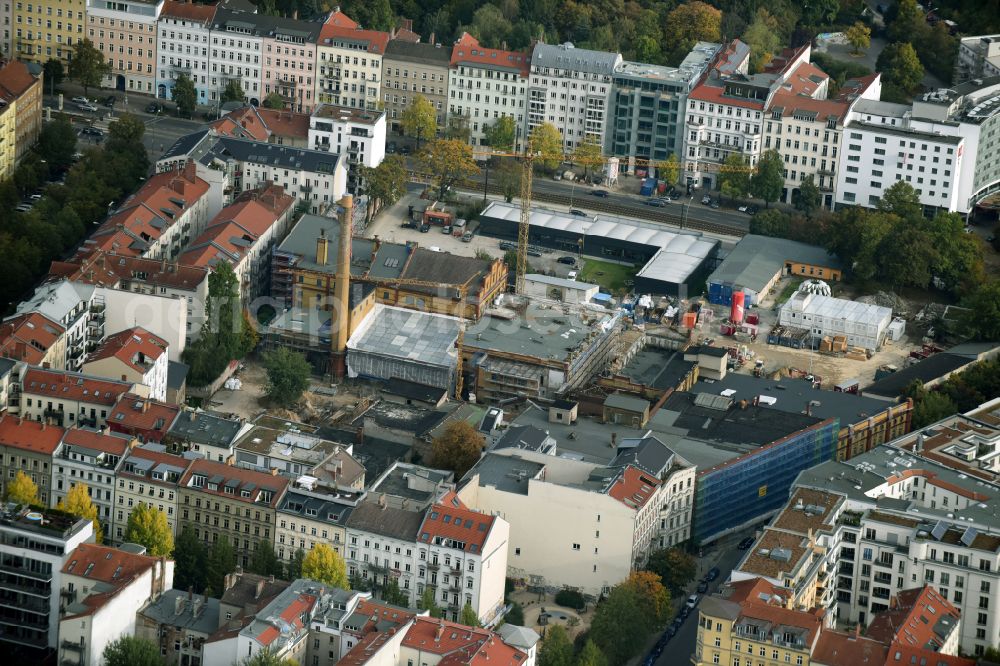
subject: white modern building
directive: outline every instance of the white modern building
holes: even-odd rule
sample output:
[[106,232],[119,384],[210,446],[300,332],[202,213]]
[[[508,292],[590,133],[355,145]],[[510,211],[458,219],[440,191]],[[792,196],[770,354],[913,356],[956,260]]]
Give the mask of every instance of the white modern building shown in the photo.
[[779,322],[782,326],[809,330],[816,339],[828,336],[846,336],[848,345],[873,350],[879,349],[886,336],[888,327],[892,320],[892,312],[890,308],[801,291],[796,291],[781,308],[779,314]]
[[[527,86],[530,68],[530,56],[526,53],[484,48],[472,35],[464,32],[452,47],[448,87],[448,116],[465,118],[470,132],[470,142],[473,147],[485,146],[485,129],[505,115],[515,120],[515,149],[520,150],[523,145]],[[484,155],[476,159],[485,159]]]
[[529,85],[527,93],[527,118],[526,131],[529,136],[535,127],[547,122],[553,125],[561,132],[564,153],[570,154],[578,144],[591,143],[604,148],[609,120],[613,78],[622,61],[621,54],[577,48],[571,43],[552,45],[537,42],[532,50]]
[[690,536],[695,468],[674,453],[654,437],[622,442],[619,455],[606,466],[556,455],[554,446],[546,452],[522,447],[503,447],[501,442],[467,474],[459,491],[462,501],[482,512],[504,516],[511,526],[508,559],[509,576],[553,587],[570,586],[594,597],[606,592],[643,564],[651,549],[684,543]]
[[346,156],[346,161],[348,172],[348,190],[356,193],[361,185],[359,167],[376,168],[385,157],[386,135],[386,115],[384,111],[374,111],[324,104],[320,104],[309,117],[308,147],[312,149]]
[[0,621],[5,629],[0,634],[0,645],[4,646],[3,651],[28,648],[38,650],[39,662],[47,651],[57,650],[59,643],[60,608],[62,604],[61,591],[65,588],[63,568],[77,547],[94,540],[92,521],[64,515],[30,510],[26,507],[19,507],[13,511],[3,510],[0,515],[0,589],[6,594],[19,594],[23,596],[17,604],[0,604]]
[[[66,350],[65,357],[57,367],[73,371],[80,370],[83,356],[89,345],[96,344],[103,336],[103,329],[97,325],[101,318],[100,313],[92,312],[91,303],[96,303],[94,286],[61,280],[44,284],[38,287],[31,297],[17,305],[17,314],[37,312],[58,323],[65,329]],[[91,318],[95,319],[95,324],[91,325]]]
[[179,76],[186,75],[193,81],[196,92],[196,100],[199,105],[207,105],[213,102],[209,63],[210,33],[215,14],[216,6],[190,3],[182,0],[165,0],[157,24],[156,97],[163,99],[172,99],[173,88]]
[[955,82],[963,83],[976,78],[988,78],[1000,76],[1000,34],[965,37],[961,39],[956,64]]

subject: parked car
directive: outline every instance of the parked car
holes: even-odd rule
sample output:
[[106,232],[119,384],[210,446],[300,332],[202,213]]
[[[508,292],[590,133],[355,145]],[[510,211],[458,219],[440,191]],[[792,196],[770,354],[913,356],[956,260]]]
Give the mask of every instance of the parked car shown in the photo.
[[441,230],[441,234],[442,233],[446,235],[450,235],[452,229],[451,225],[443,225]]
[[397,146],[395,142],[389,142],[386,147],[386,152],[389,154],[394,154],[397,150]]
[[708,590],[708,583],[704,581],[700,581],[698,585],[696,591],[700,594],[705,594]]
[[587,215],[586,213],[580,210],[576,209],[570,209],[569,212],[572,215],[580,217],[586,217]]
[[738,546],[739,550],[746,550],[750,549],[753,545],[754,541],[754,537],[747,537],[739,542]]
[[407,229],[417,229],[417,224],[411,221],[406,221],[401,224],[401,227]]
[[97,137],[103,137],[103,131],[98,128],[93,127],[89,126],[86,126],[81,129],[80,134],[83,135]]
[[575,267],[576,262],[576,258],[572,256],[562,256],[557,259],[558,263],[570,265]]
[[665,629],[664,635],[670,638],[674,637],[677,632],[677,627],[673,625]]
[[710,204],[710,208],[716,209],[720,208],[720,204],[718,200],[717,199],[713,199]]
[[685,605],[681,608],[679,616],[682,620],[686,620],[689,616],[691,612],[691,608]]
[[113,95],[109,95],[104,100],[104,105],[109,108],[113,108],[117,102],[117,97]]
[[411,149],[409,145],[406,145],[402,146],[399,152],[403,155],[408,155],[411,153]]
[[714,567],[709,570],[704,579],[707,582],[711,582],[717,579],[720,574],[720,570],[718,567]]
[[439,247],[437,246],[429,246],[427,249],[430,251],[439,253],[444,251]]
[[424,223],[420,225],[419,230],[422,233],[428,233],[430,228],[429,224]]
[[162,112],[164,109],[163,105],[156,102],[152,102],[147,105],[145,109],[146,113],[155,114]]
[[701,200],[702,205],[710,205],[712,202],[712,197],[708,195],[704,195]]
[[472,241],[474,235],[470,232],[465,232],[462,237],[462,242],[468,243]]
[[28,205],[24,204],[21,204],[17,206],[15,210],[19,212],[25,213],[30,211],[32,207]]
[[567,279],[572,280],[576,280],[576,279],[578,275],[578,271],[574,270],[570,270],[567,275]]
[[560,172],[557,171],[557,172],[553,174],[552,178],[554,179],[552,180],[558,181],[562,180],[562,176]]
[[606,190],[602,190],[598,189],[599,190],[592,190],[590,193],[591,195],[603,198],[608,198],[609,194]]
[[756,207],[752,205],[743,205],[738,208],[739,212],[743,212],[750,215],[754,215],[757,211]]
[[77,103],[77,108],[83,111],[94,112],[98,111],[98,107],[92,103],[88,102],[84,103]]
[[91,102],[87,97],[83,96],[76,96],[71,99],[71,101],[76,104],[86,104]]
[[685,604],[685,608],[694,609],[698,603],[700,597],[696,594],[694,594],[689,596]]
[[658,198],[651,198],[644,201],[645,205],[656,207],[665,207],[669,201]]

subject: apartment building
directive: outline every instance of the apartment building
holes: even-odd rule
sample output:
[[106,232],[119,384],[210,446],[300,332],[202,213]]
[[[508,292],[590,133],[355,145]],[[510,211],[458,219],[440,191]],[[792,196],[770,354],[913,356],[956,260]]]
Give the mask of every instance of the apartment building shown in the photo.
[[[14,124],[14,163],[20,160],[36,143],[42,126],[42,79],[31,74],[26,65],[17,61],[9,61],[0,68],[0,96],[13,114]],[[0,168],[7,174],[8,164],[5,160]],[[4,146],[5,154],[11,147]],[[3,53],[11,53],[8,49]]]
[[[606,592],[643,564],[651,548],[681,544],[690,538],[695,469],[653,436],[634,441],[624,440],[618,454],[606,465],[557,456],[555,446],[546,451],[536,447],[505,446],[502,439],[463,479],[458,496],[469,506],[484,512],[504,516],[511,524],[508,561],[510,576],[556,587],[570,586],[594,597]],[[539,432],[537,437],[521,432],[519,441],[547,441]]]
[[210,33],[214,20],[216,5],[195,4],[179,0],[164,0],[156,26],[158,62],[154,66],[156,77],[156,97],[163,99],[172,99],[173,88],[179,76],[184,75],[190,78],[194,84],[196,92],[196,100],[199,105],[207,105],[217,98],[211,95],[218,92],[212,87],[209,63],[209,51]]
[[[40,313],[33,312],[10,316],[0,324],[0,354],[3,358],[34,365],[60,368],[65,366],[67,340],[64,327]],[[13,402],[12,407],[18,406]]]
[[187,243],[204,229],[209,218],[210,200],[210,184],[197,175],[197,169],[192,161],[180,168],[155,174],[135,193],[125,200],[84,243],[80,252],[89,253],[98,250],[128,257],[140,257],[173,261]]
[[161,444],[167,436],[171,427],[183,410],[179,405],[155,400],[134,394],[125,394],[113,408],[107,420],[107,425],[112,432],[122,433],[143,443]]
[[416,42],[395,38],[388,41],[383,61],[382,84],[382,105],[393,133],[401,133],[401,115],[412,103],[417,93],[427,99],[437,112],[437,124],[439,128],[445,127],[449,103],[448,93],[449,69],[452,51],[440,44]]
[[[0,107],[0,177],[9,178],[13,173],[16,162],[16,100],[0,99],[3,103]],[[1,92],[0,97],[4,97]]]
[[114,534],[116,475],[127,452],[134,442],[130,436],[85,428],[72,428],[66,430],[60,442],[54,451],[51,468],[51,506],[56,506],[66,495],[72,487],[80,483],[86,484],[90,498],[97,510],[103,533],[108,540],[112,539]]
[[131,448],[122,464],[118,468],[113,540],[121,542],[132,509],[143,502],[163,512],[174,536],[179,536],[182,526],[178,518],[180,480],[192,463],[192,458],[168,454],[162,445],[144,444]]
[[228,136],[301,148],[308,148],[309,114],[263,107],[244,106],[226,113],[219,119],[209,124],[219,135]]
[[211,221],[205,231],[193,241],[179,259],[181,264],[210,268],[220,261],[230,262],[240,285],[241,296],[246,304],[266,293],[270,285],[270,259],[272,247],[286,235],[294,209],[294,197],[286,194],[281,186],[270,185],[260,189],[243,191],[232,205],[226,207]]
[[185,471],[179,482],[180,529],[189,524],[195,529],[196,536],[209,546],[221,537],[228,539],[236,554],[238,563],[245,567],[262,541],[273,545],[276,522],[276,510],[289,484],[288,478],[234,467],[229,465],[196,458]]
[[347,539],[346,524],[353,509],[363,497],[363,492],[340,492],[334,487],[308,479],[294,482],[282,499],[277,510],[277,525],[275,541],[275,552],[284,563],[291,563],[299,549],[308,553],[318,543],[328,545],[343,557]]
[[[988,79],[975,79],[953,87],[923,94],[909,106],[866,101],[859,102],[845,131],[848,143],[842,154],[836,201],[838,205],[874,206],[886,188],[901,180],[910,183],[918,193],[926,215],[941,211],[968,213],[977,205],[1000,190],[1000,163],[992,157],[1000,143],[1000,76]],[[870,173],[847,170],[871,160]]]
[[315,107],[316,50],[321,24],[315,21],[308,22],[290,18],[260,15],[255,19],[263,34],[262,54],[263,60],[261,96],[264,100],[272,93],[278,93],[284,101],[286,110],[307,114]]
[[861,100],[879,100],[881,88],[880,75],[876,74],[846,82],[835,99],[815,99],[783,88],[772,96],[765,113],[763,150],[776,149],[783,157],[785,184],[779,201],[793,204],[797,199],[800,183],[810,176],[822,194],[822,207],[829,210],[833,208],[839,154],[842,149],[843,127],[852,109]]
[[363,29],[337,8],[326,19],[321,29],[317,49],[316,102],[325,103],[374,111],[379,108],[382,74],[382,62],[389,39],[389,33]]
[[39,503],[45,506],[54,505],[51,481],[53,458],[65,431],[61,428],[5,414],[0,417],[0,466],[3,476],[0,482],[4,489],[16,475],[18,471],[23,471],[37,486]]
[[0,33],[0,47],[3,53],[12,53],[11,46],[12,16],[13,16],[12,9],[13,2],[6,0],[0,4],[0,23],[2,23],[2,33]]
[[157,22],[166,0],[128,0],[112,3],[99,0],[87,0],[87,36],[97,49],[103,53],[109,68],[102,85],[127,93],[134,92],[150,95],[154,94],[156,58]]
[[976,78],[984,79],[1000,76],[1000,34],[964,37],[960,39],[954,82],[963,83]]
[[86,0],[39,0],[31,3],[25,2],[13,2],[13,32],[11,53],[19,60],[43,65],[48,59],[54,58],[61,61],[66,68],[72,56],[74,45],[85,38],[85,26]]
[[84,360],[81,371],[90,376],[114,379],[142,385],[148,388],[150,398],[156,400],[166,399],[168,364],[168,346],[166,341],[140,327],[133,327],[108,336]]
[[240,420],[227,418],[212,412],[184,410],[173,423],[163,441],[171,452],[180,454],[191,451],[208,459],[218,462],[225,462],[234,454],[233,445],[241,434],[251,427]]
[[382,111],[372,111],[321,104],[310,114],[307,146],[311,149],[345,155],[348,174],[348,191],[359,192],[363,184],[360,174],[360,167],[373,168],[377,167],[385,157],[386,135],[386,113]]
[[174,561],[93,544],[81,544],[68,556],[69,562],[62,568],[63,580],[62,595],[67,601],[59,622],[59,664],[102,664],[104,650],[111,643],[125,636],[134,636],[136,627],[136,613],[149,604],[158,600],[173,584]]
[[[43,315],[47,320],[58,323],[65,341],[63,347],[65,351],[63,358],[54,358],[53,368],[75,371],[79,370],[85,353],[103,337],[102,313],[98,311],[98,301],[95,297],[95,287],[71,283],[65,280],[43,284],[38,287],[30,297],[16,306],[18,315],[37,314]],[[29,321],[25,325],[39,323]],[[56,332],[60,329],[50,328]]]
[[93,522],[59,512],[41,511],[22,506],[9,510],[5,507],[0,512],[0,592],[9,603],[0,604],[0,622],[4,627],[0,640],[5,654],[21,654],[26,659],[35,659],[40,663],[58,649],[60,609],[62,604],[63,568],[70,561],[72,552],[81,544],[93,542]]
[[204,642],[226,622],[220,618],[220,599],[171,588],[137,612],[135,634],[137,638],[146,639],[157,645],[165,662],[177,666],[203,666],[202,649]]
[[[485,129],[504,116],[514,118],[516,131],[515,150],[522,150],[526,119],[525,106],[531,66],[529,54],[498,49],[488,49],[480,45],[477,39],[464,32],[452,47],[448,87],[448,117],[460,116],[466,119],[470,133],[470,142],[473,147],[486,146]],[[485,160],[485,154],[476,158]]]
[[244,93],[244,102],[254,105],[260,105],[265,97],[262,93],[262,60],[263,30],[258,24],[258,17],[252,5],[226,2],[216,7],[209,36],[210,42],[209,103],[221,106],[222,93],[231,81],[237,81]]
[[720,43],[698,42],[678,68],[622,60],[615,66],[612,82],[612,93],[608,116],[606,152],[622,159],[623,167],[631,173],[635,168],[646,170],[673,155],[679,159],[683,152],[685,118],[688,94],[703,74],[708,65],[722,47]]
[[603,148],[606,144],[607,130],[609,124],[613,77],[622,60],[621,54],[577,48],[571,43],[550,45],[539,42],[534,45],[531,55],[531,71],[527,93],[527,118],[526,131],[529,136],[534,128],[546,122],[553,124],[560,132],[563,140],[563,152],[569,154],[581,143],[591,143]]
[[800,474],[789,501],[731,575],[734,580],[760,576],[788,589],[791,603],[805,607],[820,606],[835,614],[839,622],[868,625],[877,614],[891,609],[891,601],[901,590],[931,584],[964,618],[958,641],[962,653],[978,655],[998,643],[1000,623],[996,600],[1000,574],[1000,537],[993,516],[1000,494],[996,485],[996,472],[980,462],[991,457],[1000,439],[997,429],[960,415],[897,439],[847,462],[825,462]]
[[67,371],[29,367],[22,372],[19,388],[20,398],[20,415],[23,419],[52,424],[68,428],[85,425],[94,428],[104,426],[110,409],[125,393],[132,392],[144,394],[146,389],[131,383],[98,378]]

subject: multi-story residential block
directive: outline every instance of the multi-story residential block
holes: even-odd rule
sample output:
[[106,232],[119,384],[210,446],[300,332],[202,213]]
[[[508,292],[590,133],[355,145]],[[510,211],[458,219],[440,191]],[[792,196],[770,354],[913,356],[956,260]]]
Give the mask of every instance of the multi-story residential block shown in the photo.
[[168,364],[168,345],[164,340],[140,327],[134,327],[106,337],[95,350],[85,357],[81,370],[85,374],[97,377],[109,378],[142,385],[149,389],[149,398],[155,400],[164,400],[166,396]]
[[240,420],[228,419],[218,414],[204,411],[184,410],[172,424],[163,442],[171,452],[180,454],[190,451],[217,462],[226,462],[234,453],[233,446],[238,437],[251,427]]
[[720,44],[699,41],[678,68],[627,61],[620,61],[614,68],[611,100],[609,109],[606,148],[607,152],[622,159],[624,168],[630,172],[637,168],[647,171],[673,154],[679,160],[683,152],[684,130],[687,96],[704,72],[708,64],[721,48]]
[[2,98],[6,97],[0,90],[0,99],[3,103],[0,107],[0,177],[9,178],[13,173],[16,162],[16,100]]
[[214,20],[216,5],[197,4],[176,0],[165,0],[156,23],[158,62],[153,66],[156,73],[156,97],[163,99],[172,99],[173,88],[179,76],[184,75],[190,78],[195,86],[197,104],[210,105],[216,98],[211,96],[215,91],[211,84],[209,61],[209,49],[210,33]]
[[990,458],[1000,436],[996,428],[966,417],[956,416],[895,440],[847,462],[825,462],[800,474],[789,501],[731,575],[734,580],[760,576],[786,588],[790,603],[807,607],[818,605],[835,614],[839,622],[868,625],[878,613],[891,609],[890,600],[905,588],[931,584],[964,618],[958,641],[962,653],[978,655],[998,644],[1000,621],[995,602],[1000,578],[1000,536],[993,515],[1000,497],[996,471],[980,464],[980,457]]
[[309,117],[308,147],[312,149],[346,155],[348,174],[348,189],[352,192],[358,192],[362,182],[359,172],[361,166],[372,168],[376,167],[384,160],[386,140],[386,115],[384,111],[371,111],[320,104]]
[[619,455],[607,465],[558,457],[555,445],[544,449],[545,435],[519,429],[515,437],[499,440],[493,449],[466,475],[458,494],[468,505],[482,511],[504,516],[512,524],[507,563],[512,576],[540,581],[547,585],[576,587],[587,594],[600,595],[627,577],[632,569],[642,565],[651,548],[681,544],[690,538],[695,468],[652,436],[636,442],[623,440]]
[[154,93],[156,58],[157,22],[165,0],[128,0],[121,2],[110,3],[99,0],[87,0],[87,37],[104,55],[109,68],[104,80],[104,85],[126,93],[135,92],[150,95]]
[[930,584],[920,586],[896,592],[891,599],[890,608],[876,615],[867,630],[866,635],[893,647],[921,647],[937,655],[954,656],[959,655],[959,641],[962,619],[957,609]]
[[63,567],[70,560],[72,552],[80,545],[94,540],[93,525],[90,520],[69,516],[61,512],[40,511],[27,507],[16,507],[13,511],[5,508],[0,514],[0,592],[17,603],[0,603],[0,622],[4,627],[0,639],[4,654],[17,654],[24,659],[36,659],[40,663],[58,649],[60,610],[62,605]]
[[976,78],[989,78],[1000,76],[1000,34],[974,36],[960,38],[958,55],[956,62],[955,83],[963,83]]
[[166,662],[174,666],[202,666],[203,643],[226,622],[220,622],[220,599],[194,594],[190,591],[167,590],[136,613],[135,636],[152,642],[157,645]]
[[296,19],[261,15],[255,19],[263,34],[262,54],[263,58],[262,81],[262,100],[272,93],[280,94],[288,110],[309,113],[315,105],[316,51],[321,25],[318,21],[305,22]]
[[298,481],[286,493],[278,507],[275,552],[282,561],[292,562],[298,550],[309,551],[318,543],[327,544],[343,557],[346,541],[346,524],[353,509],[363,497],[363,492],[343,492],[334,487],[307,479]]
[[300,202],[309,202],[310,212],[322,213],[347,192],[347,168],[345,156],[336,154],[226,136],[218,136],[213,130],[204,130],[181,138],[163,155],[157,164],[157,171],[172,170],[194,158],[198,175],[219,190],[227,204],[244,191],[274,184],[279,185]]
[[32,367],[28,367],[22,374],[19,387],[20,399],[20,416],[27,420],[34,420],[40,423],[49,423],[68,428],[79,426],[104,427],[110,410],[124,394],[131,392],[146,394],[147,388],[132,383],[87,376],[72,372]]
[[815,99],[826,99],[829,77],[809,62],[811,51],[809,45],[793,50],[789,49],[776,58],[759,74],[748,75],[750,48],[740,40],[734,40],[718,53],[698,84],[689,94],[687,104],[685,154],[683,160],[685,176],[689,184],[714,188],[718,187],[718,168],[730,154],[740,154],[751,167],[756,164],[764,143],[764,128],[763,117],[774,95],[780,90]]
[[[907,181],[918,193],[926,214],[931,215],[938,211],[969,213],[985,199],[1000,191],[1000,166],[991,149],[1000,137],[1000,76],[989,79],[975,79],[948,89],[927,93],[916,99],[911,106],[864,101],[858,103],[845,130],[846,144],[841,152],[841,164],[837,178],[837,204],[871,206],[880,200],[885,190],[897,181]],[[859,167],[870,164],[868,171]]]
[[43,65],[50,58],[59,59],[66,68],[72,56],[74,45],[85,38],[85,22],[86,0],[41,0],[31,3],[14,3],[12,47],[11,53],[18,59]]
[[216,7],[210,32],[210,41],[209,104],[221,106],[222,93],[230,82],[236,82],[244,92],[244,102],[257,106],[263,101],[262,88],[262,56],[263,32],[257,21],[256,8],[248,3],[224,2]]
[[237,562],[246,566],[261,542],[273,544],[276,522],[276,510],[289,484],[289,480],[285,477],[236,468],[222,463],[199,459],[193,461],[179,481],[180,527],[191,524],[197,537],[207,544],[215,543],[221,536],[228,539],[237,556]]
[[301,148],[309,148],[308,138],[310,114],[262,107],[245,106],[225,113],[219,120],[209,124],[219,135],[241,138]]
[[140,503],[145,503],[155,507],[165,514],[169,525],[175,536],[179,535],[182,526],[178,518],[178,501],[180,480],[192,463],[192,458],[167,454],[161,445],[145,444],[131,448],[122,464],[118,468],[113,540],[121,542],[132,509]]
[[388,42],[382,64],[382,107],[386,113],[391,130],[396,133],[401,132],[401,118],[404,111],[411,105],[414,98],[418,94],[427,99],[436,110],[438,127],[445,127],[449,104],[448,87],[451,50],[439,44],[415,42],[396,37]]
[[[26,65],[16,61],[9,61],[0,68],[0,96],[13,109],[15,138],[14,155],[15,162],[19,160],[36,144],[42,125],[42,79],[31,74]],[[11,53],[8,49],[3,53]],[[5,146],[5,150],[10,148]]]
[[172,261],[190,241],[198,236],[206,227],[212,205],[209,183],[198,176],[194,163],[189,161],[178,169],[164,171],[153,176],[134,194],[127,198],[84,243],[80,252],[86,254],[99,250],[129,257],[141,257]]
[[555,126],[561,133],[564,153],[570,154],[579,144],[590,143],[604,148],[609,124],[612,81],[616,70],[622,63],[621,54],[577,48],[571,43],[549,45],[538,41],[531,52],[531,71],[527,99],[527,117],[526,130],[529,135],[538,126],[546,122]]
[[95,287],[84,284],[77,284],[64,280],[42,284],[37,288],[31,297],[21,302],[17,307],[18,314],[38,313],[61,326],[65,340],[63,347],[65,353],[63,358],[53,358],[52,368],[77,371],[81,366],[85,352],[91,349],[103,336],[102,313],[95,311],[98,301],[95,297]]
[[61,592],[67,601],[59,622],[59,664],[102,664],[104,649],[111,643],[125,636],[134,636],[136,628],[136,613],[152,602],[158,601],[161,595],[173,585],[174,561],[93,544],[81,544],[68,557],[69,561],[62,569],[63,586]]
[[242,566],[237,565],[235,571],[224,576],[223,589],[220,595],[219,616],[219,626],[256,614],[279,594],[290,586],[290,582],[274,578],[273,576],[262,576],[245,571]]
[[14,3],[9,0],[0,3],[0,24],[2,24],[2,32],[0,32],[0,47],[3,53],[12,54],[11,48],[12,12],[12,6]]
[[267,292],[270,285],[270,261],[272,248],[287,232],[294,209],[295,198],[285,193],[281,186],[270,185],[262,188],[243,192],[232,205],[226,207],[211,221],[205,231],[193,241],[179,259],[181,264],[210,268],[222,260],[230,263],[239,282],[244,302],[248,303]]
[[[515,148],[519,151],[523,145],[526,117],[525,108],[531,63],[530,54],[499,49],[488,49],[480,45],[477,39],[464,32],[452,47],[448,88],[448,117],[465,117],[470,133],[470,143],[474,146],[485,146],[485,129],[504,115],[514,119],[516,131]],[[484,154],[477,159],[486,159]]]
[[6,414],[0,417],[0,470],[3,474],[0,482],[5,490],[18,471],[22,471],[31,478],[38,488],[38,501],[45,506],[54,505],[51,481],[53,457],[64,434],[64,429]]
[[0,323],[0,356],[33,365],[61,368],[65,366],[67,340],[64,327],[40,313],[32,312],[12,316]]
[[106,422],[111,432],[122,433],[144,443],[159,444],[167,437],[170,429],[182,410],[177,404],[159,401],[133,394],[125,394],[112,409]]
[[[763,150],[776,149],[783,157],[785,182],[780,201],[791,203],[796,202],[801,182],[810,176],[821,192],[823,208],[832,209],[834,202],[834,190],[837,180],[837,167],[843,147],[842,134],[844,125],[852,109],[862,100],[878,100],[881,89],[880,75],[874,75],[846,82],[835,99],[817,99],[783,89],[772,95],[765,113],[765,132]],[[851,165],[852,173],[857,174],[857,165]]]
[[365,109],[373,111],[379,108],[382,73],[382,62],[389,39],[389,33],[363,29],[337,8],[326,19],[320,32],[317,53],[316,102]]
[[116,475],[126,454],[133,442],[131,437],[117,433],[111,433],[85,428],[72,428],[65,431],[61,441],[53,453],[50,505],[54,507],[63,499],[72,487],[80,483],[86,484],[90,498],[97,510],[105,539],[112,540],[114,533]]

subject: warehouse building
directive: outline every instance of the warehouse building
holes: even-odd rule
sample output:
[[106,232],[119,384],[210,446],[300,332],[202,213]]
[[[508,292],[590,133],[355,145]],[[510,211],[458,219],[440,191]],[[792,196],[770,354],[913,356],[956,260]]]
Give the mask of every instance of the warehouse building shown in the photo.
[[[598,259],[630,263],[642,267],[635,279],[635,291],[642,293],[677,296],[685,294],[688,288],[695,286],[707,276],[716,257],[720,243],[697,232],[669,230],[658,224],[614,216],[583,217],[535,207],[530,214],[529,244],[587,255]],[[517,240],[521,207],[493,201],[480,216],[480,233],[509,240]]]
[[455,383],[457,356],[456,343],[463,323],[457,318],[376,304],[372,312],[350,337],[347,346],[347,370],[350,377],[362,377],[387,381],[404,380],[451,391]]
[[892,319],[892,310],[889,308],[816,294],[798,291],[780,308],[779,321],[781,326],[809,330],[814,338],[820,338],[828,336],[846,336],[848,345],[873,350],[880,348]]
[[746,296],[746,305],[757,304],[768,294],[782,276],[798,276],[830,281],[839,281],[842,277],[842,267],[839,260],[820,247],[790,240],[750,234],[743,237],[735,247],[708,278],[708,294],[710,304],[731,305],[733,291],[742,291]]

